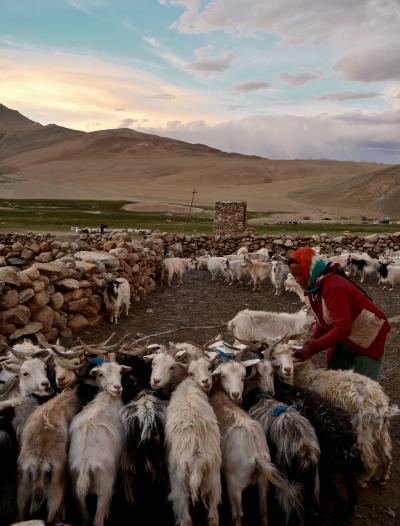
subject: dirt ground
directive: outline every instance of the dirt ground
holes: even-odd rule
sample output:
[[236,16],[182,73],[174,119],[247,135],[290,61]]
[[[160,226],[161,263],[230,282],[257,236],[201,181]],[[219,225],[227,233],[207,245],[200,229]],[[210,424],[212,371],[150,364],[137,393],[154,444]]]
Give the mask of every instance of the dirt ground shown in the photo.
[[[238,285],[229,286],[220,281],[212,282],[208,274],[202,271],[194,271],[187,275],[183,286],[157,288],[145,301],[132,305],[130,317],[121,319],[117,327],[107,324],[84,331],[81,336],[87,343],[97,343],[116,330],[118,338],[131,331],[137,332],[138,337],[185,326],[221,324],[228,321],[240,310],[244,308],[294,312],[299,308],[300,303],[295,294],[287,293],[277,297],[273,295],[270,282],[264,283],[260,292],[252,293],[250,286]],[[393,443],[393,457],[392,476],[385,488],[374,485],[359,492],[359,503],[351,526],[392,526],[400,524],[400,418],[396,418],[392,421],[391,432]],[[400,393],[398,361],[398,342],[400,335],[400,323],[394,323],[387,345],[385,357],[379,380],[393,403],[400,404]],[[366,284],[365,288],[389,317],[399,316],[400,312],[400,295],[398,290],[393,292],[383,291],[372,284]],[[156,342],[181,341],[204,342],[216,335],[216,329],[202,331],[184,330],[155,338]],[[323,357],[319,358],[322,366]]]

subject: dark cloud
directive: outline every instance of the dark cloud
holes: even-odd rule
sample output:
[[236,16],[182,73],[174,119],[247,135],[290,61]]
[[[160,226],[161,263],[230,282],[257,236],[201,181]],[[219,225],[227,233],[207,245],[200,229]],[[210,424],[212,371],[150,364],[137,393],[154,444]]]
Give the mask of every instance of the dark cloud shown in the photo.
[[299,72],[301,73],[290,74],[286,73],[282,73],[279,75],[279,79],[292,85],[297,86],[302,85],[313,80],[320,78],[322,74],[315,72]]
[[268,82],[258,81],[246,81],[239,84],[233,86],[233,90],[238,93],[246,93],[254,91],[259,91],[264,90],[270,87],[270,85]]
[[186,69],[207,74],[216,73],[225,71],[231,67],[234,59],[234,53],[227,53],[219,57],[212,58],[199,60],[191,63],[186,64]]
[[335,63],[334,68],[337,71],[342,72],[347,79],[355,81],[370,82],[379,81],[396,80],[400,79],[400,44],[398,43],[386,47],[371,49],[365,49],[355,52],[340,59]]

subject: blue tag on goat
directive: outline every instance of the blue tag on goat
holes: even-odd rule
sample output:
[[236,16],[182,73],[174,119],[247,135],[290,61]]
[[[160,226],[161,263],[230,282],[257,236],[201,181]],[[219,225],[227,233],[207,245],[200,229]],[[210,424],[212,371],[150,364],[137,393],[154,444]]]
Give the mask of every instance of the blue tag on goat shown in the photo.
[[104,363],[104,359],[100,357],[95,357],[97,358],[89,358],[89,362],[96,365],[96,366],[100,366]]
[[273,409],[272,414],[274,417],[278,417],[279,416],[283,413],[286,412],[289,407],[289,406],[283,404],[277,406]]

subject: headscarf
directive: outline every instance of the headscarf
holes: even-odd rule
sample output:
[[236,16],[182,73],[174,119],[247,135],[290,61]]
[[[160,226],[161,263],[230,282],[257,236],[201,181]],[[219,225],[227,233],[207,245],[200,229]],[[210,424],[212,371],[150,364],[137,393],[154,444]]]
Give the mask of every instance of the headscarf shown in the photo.
[[298,263],[302,271],[304,278],[308,281],[308,286],[305,292],[309,293],[313,293],[317,291],[319,287],[317,281],[327,269],[328,265],[316,252],[315,250],[309,247],[304,247],[298,249],[290,255],[289,260],[293,260]]

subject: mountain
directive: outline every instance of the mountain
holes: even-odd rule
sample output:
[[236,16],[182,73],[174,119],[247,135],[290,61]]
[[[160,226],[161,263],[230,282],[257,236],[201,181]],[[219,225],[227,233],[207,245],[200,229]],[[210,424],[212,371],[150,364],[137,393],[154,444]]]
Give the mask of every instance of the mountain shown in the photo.
[[[51,124],[44,126],[27,118],[16,111],[0,105],[0,185],[2,197],[11,198],[117,199],[129,201],[140,201],[142,210],[146,208],[146,203],[188,203],[194,186],[197,190],[196,202],[206,207],[218,200],[246,199],[250,210],[284,212],[287,219],[287,213],[320,217],[327,214],[335,217],[369,215],[400,215],[394,209],[393,199],[398,195],[399,178],[390,171],[398,168],[385,165],[325,160],[305,160],[279,161],[233,153],[229,153],[201,144],[194,144],[127,129],[113,129],[87,133]],[[381,178],[387,182],[379,187],[384,188],[393,198],[377,198],[376,185]]]

